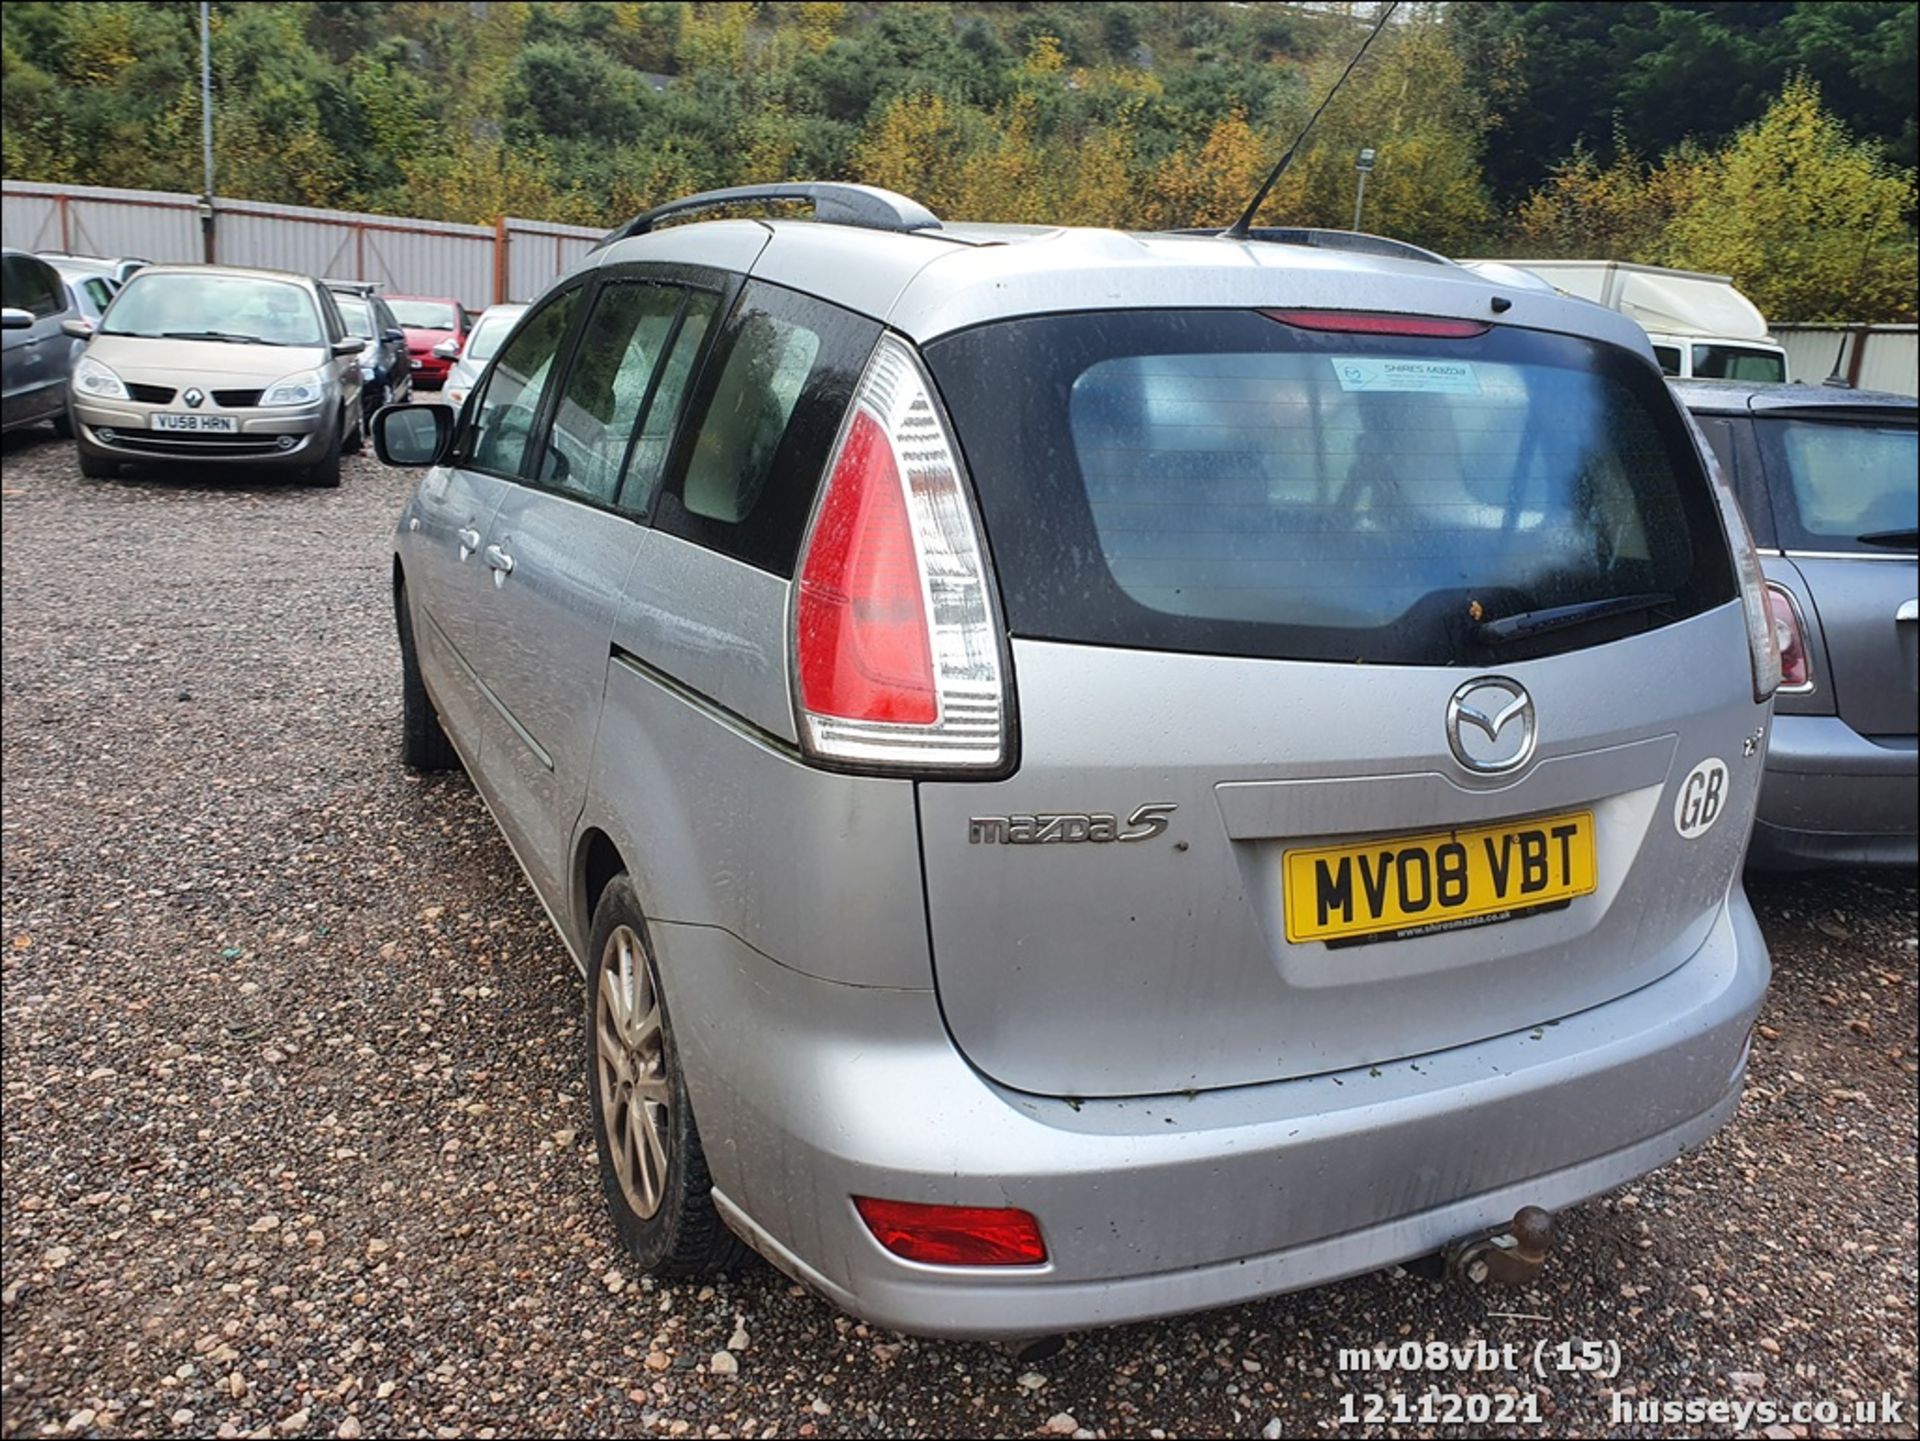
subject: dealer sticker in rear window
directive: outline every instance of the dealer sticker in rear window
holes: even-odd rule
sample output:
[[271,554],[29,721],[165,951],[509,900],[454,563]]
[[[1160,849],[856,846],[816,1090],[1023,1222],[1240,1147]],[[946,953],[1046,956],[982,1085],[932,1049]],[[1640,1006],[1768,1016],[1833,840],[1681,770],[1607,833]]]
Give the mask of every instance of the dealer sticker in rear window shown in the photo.
[[1349,392],[1429,393],[1463,395],[1480,395],[1480,388],[1472,364],[1463,361],[1353,356],[1328,356],[1342,390]]

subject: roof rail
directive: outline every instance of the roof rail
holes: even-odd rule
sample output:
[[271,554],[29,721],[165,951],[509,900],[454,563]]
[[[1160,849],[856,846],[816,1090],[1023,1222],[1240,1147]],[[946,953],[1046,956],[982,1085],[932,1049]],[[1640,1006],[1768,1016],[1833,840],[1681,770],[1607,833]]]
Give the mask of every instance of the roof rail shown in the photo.
[[[1384,257],[1453,266],[1455,262],[1444,256],[1406,242],[1360,232],[1304,227],[1257,227],[1241,238],[1259,242],[1296,245],[1347,251]],[[1199,236],[1222,236],[1215,227],[1179,229],[1169,233]]]
[[909,198],[878,187],[838,182],[793,182],[732,187],[699,193],[660,205],[607,232],[596,245],[596,249],[622,239],[648,234],[662,221],[693,212],[731,206],[784,202],[811,203],[816,222],[898,232],[940,229],[940,221],[933,213]]

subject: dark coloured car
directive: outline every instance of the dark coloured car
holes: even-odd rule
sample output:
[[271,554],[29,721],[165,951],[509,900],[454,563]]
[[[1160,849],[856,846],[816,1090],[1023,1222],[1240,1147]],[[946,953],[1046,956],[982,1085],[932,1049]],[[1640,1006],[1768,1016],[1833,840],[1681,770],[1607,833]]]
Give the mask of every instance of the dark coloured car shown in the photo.
[[368,284],[328,281],[327,288],[332,291],[350,333],[366,342],[358,358],[363,378],[362,413],[368,422],[383,405],[408,401],[412,394],[412,369],[405,331],[384,299]]
[[1916,700],[1920,626],[1916,564],[1916,401],[1913,397],[1800,385],[1682,382],[1674,384],[1736,489],[1760,549],[1784,665],[1750,860],[1757,866],[1786,869],[1823,865],[1916,865],[1917,743]]
[[65,281],[51,264],[31,254],[9,248],[0,254],[0,301],[3,305],[3,348],[0,352],[0,374],[4,387],[0,424],[5,430],[49,419],[62,436],[72,433],[67,411],[67,381],[82,344],[63,330],[63,323],[83,315]]
[[455,355],[464,344],[469,326],[468,314],[458,300],[442,297],[394,296],[388,298],[388,304],[404,330],[414,380],[424,387],[437,389],[443,384],[453,362],[434,353],[436,347],[447,341],[453,341]]

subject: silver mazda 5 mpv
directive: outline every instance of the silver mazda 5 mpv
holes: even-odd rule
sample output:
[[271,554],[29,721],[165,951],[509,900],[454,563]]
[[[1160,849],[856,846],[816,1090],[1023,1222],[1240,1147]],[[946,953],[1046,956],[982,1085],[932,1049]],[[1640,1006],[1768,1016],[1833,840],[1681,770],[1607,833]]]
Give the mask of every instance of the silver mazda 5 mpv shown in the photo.
[[724,1266],[743,1243],[855,1314],[914,1333],[1022,1337],[1216,1306],[1444,1252],[1472,1279],[1529,1274],[1550,1241],[1549,1213],[1638,1177],[1708,1138],[1734,1111],[1769,961],[1740,884],[1779,666],[1751,541],[1636,326],[1544,290],[1509,290],[1412,246],[1318,231],[1215,237],[944,225],[909,200],[856,186],[794,186],[816,219],[660,224],[716,203],[696,196],[626,225],[530,308],[464,405],[388,409],[375,431],[384,459],[429,467],[399,520],[393,564],[409,763],[467,768],[584,974],[593,1127],[614,1223],[642,1266],[667,1276]]

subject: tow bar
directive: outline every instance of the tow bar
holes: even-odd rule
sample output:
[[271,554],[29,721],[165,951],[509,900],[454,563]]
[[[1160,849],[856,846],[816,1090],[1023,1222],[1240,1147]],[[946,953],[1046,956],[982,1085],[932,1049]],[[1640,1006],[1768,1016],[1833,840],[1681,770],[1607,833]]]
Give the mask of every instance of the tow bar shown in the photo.
[[1519,1285],[1538,1275],[1557,1234],[1553,1215],[1538,1206],[1523,1206],[1504,1229],[1454,1242],[1443,1251],[1446,1274],[1475,1286],[1491,1283]]

